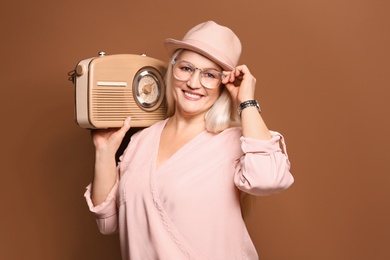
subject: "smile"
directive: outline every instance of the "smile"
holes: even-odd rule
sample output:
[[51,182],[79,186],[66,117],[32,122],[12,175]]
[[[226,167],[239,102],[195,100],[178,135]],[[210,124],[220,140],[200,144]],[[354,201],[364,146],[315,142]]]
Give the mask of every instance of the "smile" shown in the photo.
[[184,95],[189,98],[192,99],[198,99],[202,98],[203,95],[196,94],[187,92],[183,90]]

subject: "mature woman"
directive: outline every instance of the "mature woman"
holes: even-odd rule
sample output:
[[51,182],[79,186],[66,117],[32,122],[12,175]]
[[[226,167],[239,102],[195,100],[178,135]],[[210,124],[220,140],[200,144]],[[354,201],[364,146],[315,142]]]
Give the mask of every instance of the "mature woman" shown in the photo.
[[237,65],[241,52],[241,43],[233,31],[212,21],[208,21],[192,28],[182,40],[166,39],[165,45],[171,58],[166,77],[168,112],[167,119],[134,134],[117,165],[115,161],[115,154],[131,124],[131,118],[127,119],[119,130],[100,130],[92,132],[96,158],[94,177],[85,194],[90,210],[95,214],[100,231],[106,235],[119,231],[123,259],[224,259],[257,259],[258,255],[248,233],[241,215],[240,200],[242,192],[262,196],[279,192],[289,187],[293,182],[283,137],[277,132],[269,131],[260,114],[260,107],[254,98],[256,81],[246,65]]

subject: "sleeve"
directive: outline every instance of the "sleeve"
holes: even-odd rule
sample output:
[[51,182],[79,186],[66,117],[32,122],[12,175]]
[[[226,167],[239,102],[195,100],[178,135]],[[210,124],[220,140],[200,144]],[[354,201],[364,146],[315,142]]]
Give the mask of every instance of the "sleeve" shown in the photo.
[[[118,202],[117,202],[119,182],[122,174],[128,165],[128,161],[131,154],[135,150],[134,145],[132,146],[128,145],[121,156],[120,155],[119,160],[117,168],[118,177],[115,184],[108,195],[104,202],[99,205],[94,205],[91,198],[91,192],[92,184],[89,184],[86,188],[84,195],[90,211],[95,217],[99,230],[103,234],[113,234],[118,232]],[[139,142],[133,140],[138,140],[140,139],[135,137],[139,136],[141,131],[138,131],[131,136],[131,143],[133,144]],[[130,154],[130,156],[125,156],[126,154]]]
[[92,212],[95,217],[100,232],[107,235],[117,233],[118,229],[117,205],[116,199],[118,190],[118,179],[104,202],[96,206],[95,207],[93,203],[91,197],[91,183],[86,188],[86,192],[83,194],[86,200],[90,211]]
[[285,142],[283,136],[277,132],[271,131],[272,137],[270,140],[259,140],[241,137],[241,148],[244,154],[237,162],[234,177],[234,182],[238,189],[250,194],[260,196],[265,196],[281,192],[293,184],[294,179],[290,171],[291,166],[288,157]]

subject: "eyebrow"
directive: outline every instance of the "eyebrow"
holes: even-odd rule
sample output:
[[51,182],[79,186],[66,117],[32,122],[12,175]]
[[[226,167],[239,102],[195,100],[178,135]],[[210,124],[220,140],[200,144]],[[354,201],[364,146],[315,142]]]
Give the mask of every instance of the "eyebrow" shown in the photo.
[[183,62],[187,63],[191,65],[195,68],[198,68],[202,70],[215,70],[221,73],[223,72],[219,70],[219,69],[211,67],[205,68],[200,68],[197,66],[196,66],[190,62],[185,60],[177,60],[177,62]]

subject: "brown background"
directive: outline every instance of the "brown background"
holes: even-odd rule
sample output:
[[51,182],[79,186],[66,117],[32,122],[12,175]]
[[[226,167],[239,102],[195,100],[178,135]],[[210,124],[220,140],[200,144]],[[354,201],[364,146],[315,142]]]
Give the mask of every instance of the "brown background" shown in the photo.
[[67,72],[73,69],[79,60],[96,56],[100,50],[108,54],[127,53],[144,53],[163,60],[168,59],[162,44],[165,37],[181,38],[187,29],[198,23],[211,19],[230,27],[240,36],[244,46],[241,62],[248,65],[259,81],[257,96],[263,108],[263,114],[270,128],[282,132],[285,136],[296,182],[291,189],[279,195],[257,199],[252,213],[247,220],[255,243],[263,260],[390,259],[389,198],[390,179],[389,154],[389,71],[390,67],[389,0],[299,0],[185,1],[77,0],[59,1],[38,0],[34,1],[4,1],[0,4],[1,52],[1,178],[0,259],[120,259],[117,237],[100,235],[83,199],[84,188],[91,180],[93,161],[93,149],[88,131],[80,128],[75,124],[73,116],[74,87],[67,79]]

